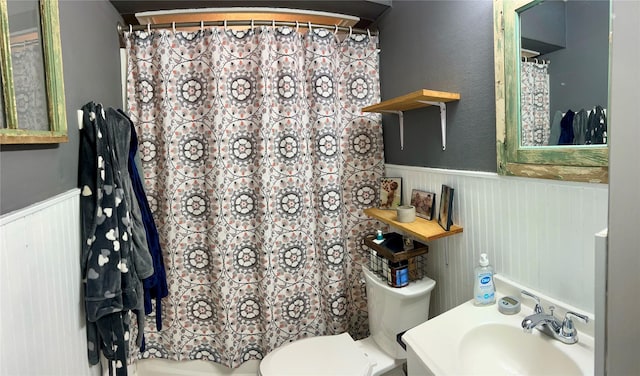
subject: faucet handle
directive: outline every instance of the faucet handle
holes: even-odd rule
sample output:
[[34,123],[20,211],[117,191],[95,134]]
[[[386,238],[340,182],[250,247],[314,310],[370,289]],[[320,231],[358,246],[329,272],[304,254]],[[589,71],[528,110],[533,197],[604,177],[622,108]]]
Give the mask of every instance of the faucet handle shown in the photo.
[[537,313],[543,313],[544,311],[541,305],[540,304],[540,298],[533,294],[525,290],[521,290],[521,294],[522,294],[535,300],[536,304],[534,308],[534,312]]
[[576,332],[571,316],[577,317],[586,323],[590,322],[588,316],[580,314],[570,311],[568,311],[565,316],[565,318],[562,325],[561,334],[566,337],[572,337],[576,335]]

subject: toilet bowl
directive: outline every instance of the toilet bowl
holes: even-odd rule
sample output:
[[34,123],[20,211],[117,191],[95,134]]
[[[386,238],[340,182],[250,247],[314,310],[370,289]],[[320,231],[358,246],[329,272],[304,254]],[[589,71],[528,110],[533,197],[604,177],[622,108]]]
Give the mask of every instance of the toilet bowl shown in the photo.
[[397,341],[397,334],[405,331],[427,320],[429,308],[430,294],[436,282],[426,277],[401,288],[393,288],[365,267],[363,267],[366,285],[369,318],[370,336],[357,342],[347,333],[336,335],[313,337],[291,342],[274,349],[261,362],[259,368],[259,376],[283,376],[290,375],[303,376],[320,375],[377,376],[403,365],[407,354]]

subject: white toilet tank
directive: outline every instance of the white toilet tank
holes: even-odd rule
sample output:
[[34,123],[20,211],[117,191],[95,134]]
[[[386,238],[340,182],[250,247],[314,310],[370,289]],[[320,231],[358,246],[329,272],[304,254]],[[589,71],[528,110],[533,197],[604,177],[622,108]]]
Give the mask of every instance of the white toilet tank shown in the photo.
[[397,359],[406,359],[406,353],[397,342],[396,335],[428,320],[430,295],[435,285],[435,281],[426,277],[410,283],[406,287],[396,288],[390,286],[367,268],[363,265],[363,271],[365,276],[368,305],[369,324],[371,336],[381,349],[391,356]]

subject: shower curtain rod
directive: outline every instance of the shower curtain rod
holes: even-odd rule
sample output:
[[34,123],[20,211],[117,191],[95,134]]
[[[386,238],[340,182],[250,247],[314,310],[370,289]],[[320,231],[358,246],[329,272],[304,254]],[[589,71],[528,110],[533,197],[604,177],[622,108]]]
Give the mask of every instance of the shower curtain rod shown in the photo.
[[348,27],[334,25],[318,24],[308,22],[306,23],[286,21],[247,20],[231,20],[227,21],[211,21],[189,22],[182,22],[155,24],[139,25],[131,25],[126,26],[118,23],[117,28],[118,34],[123,34],[127,31],[133,31],[157,29],[195,28],[197,27],[201,28],[211,26],[286,26],[294,28],[320,28],[329,30],[347,32],[351,34],[361,34],[378,35],[378,31],[372,31],[368,29],[363,29]]

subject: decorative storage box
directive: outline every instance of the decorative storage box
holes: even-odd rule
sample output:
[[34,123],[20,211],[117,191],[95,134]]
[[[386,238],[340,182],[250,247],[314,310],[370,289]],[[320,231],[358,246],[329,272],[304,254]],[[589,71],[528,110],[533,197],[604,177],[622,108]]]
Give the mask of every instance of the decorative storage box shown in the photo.
[[421,279],[425,276],[426,264],[426,254],[428,251],[428,246],[414,240],[409,239],[396,232],[383,234],[384,240],[380,245],[374,242],[375,237],[369,236],[364,238],[364,244],[371,249],[368,268],[393,287],[404,287],[408,282]]

